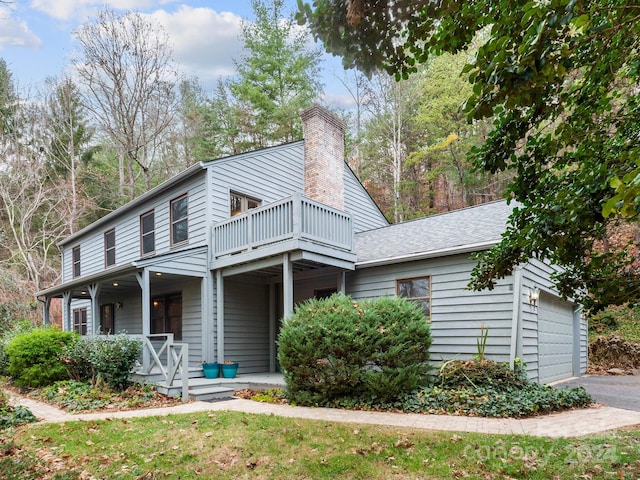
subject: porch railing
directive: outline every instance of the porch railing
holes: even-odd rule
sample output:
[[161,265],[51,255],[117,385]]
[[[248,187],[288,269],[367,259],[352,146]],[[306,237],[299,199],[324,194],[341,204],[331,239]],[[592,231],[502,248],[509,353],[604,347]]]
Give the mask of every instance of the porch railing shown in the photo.
[[292,239],[304,239],[348,251],[352,249],[353,230],[351,215],[297,194],[283,200],[253,209],[217,224],[213,227],[214,253],[216,258],[252,250],[279,242]]
[[[136,335],[142,341],[143,349],[143,362],[141,373],[149,375],[154,367],[158,368],[167,386],[172,385],[179,371],[181,377],[182,391],[181,396],[183,403],[188,401],[189,380],[188,363],[188,343],[174,343],[174,335],[170,333],[163,333],[159,334]],[[156,350],[153,339],[165,339],[160,348]],[[163,355],[166,359],[166,367],[162,361]]]

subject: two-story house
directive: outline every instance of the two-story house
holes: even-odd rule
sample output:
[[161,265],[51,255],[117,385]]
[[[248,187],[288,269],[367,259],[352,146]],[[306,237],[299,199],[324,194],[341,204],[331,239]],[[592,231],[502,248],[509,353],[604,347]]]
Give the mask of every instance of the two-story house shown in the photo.
[[172,333],[172,341],[188,345],[188,362],[195,372],[202,360],[222,362],[229,359],[240,362],[240,374],[277,371],[276,340],[281,319],[292,313],[294,305],[310,297],[323,297],[339,290],[357,299],[391,295],[405,296],[423,304],[433,327],[432,359],[473,356],[481,327],[489,328],[488,357],[509,362],[520,356],[528,365],[531,377],[543,383],[579,374],[586,370],[586,322],[581,318],[579,305],[559,299],[549,279],[554,268],[535,260],[519,267],[511,277],[501,280],[493,291],[476,292],[466,289],[474,263],[470,254],[490,248],[499,241],[512,208],[502,201],[390,226],[344,160],[344,124],[323,108],[315,106],[302,112],[305,140],[197,164],[62,241],[62,283],[37,294],[44,303],[47,322],[51,298],[63,298],[63,328],[85,335],[123,331],[146,338],[144,364],[153,363],[152,345]]

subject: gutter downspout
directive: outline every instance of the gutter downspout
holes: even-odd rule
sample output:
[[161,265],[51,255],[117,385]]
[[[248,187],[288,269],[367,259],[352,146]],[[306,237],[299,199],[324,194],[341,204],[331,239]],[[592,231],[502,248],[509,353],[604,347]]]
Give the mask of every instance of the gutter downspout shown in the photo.
[[521,307],[522,303],[521,297],[522,287],[522,268],[519,266],[515,268],[513,279],[513,296],[512,319],[511,329],[510,352],[509,361],[510,367],[513,371],[517,352],[518,341],[520,337],[520,320],[522,309]]

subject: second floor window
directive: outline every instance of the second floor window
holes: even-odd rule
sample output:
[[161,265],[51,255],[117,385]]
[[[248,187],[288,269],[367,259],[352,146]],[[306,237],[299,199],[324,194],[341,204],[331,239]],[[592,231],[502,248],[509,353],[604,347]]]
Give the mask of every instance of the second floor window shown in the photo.
[[72,266],[73,278],[78,277],[81,275],[81,271],[80,246],[77,246],[73,248],[72,253]]
[[104,246],[105,264],[105,268],[116,264],[116,242],[115,229],[112,229],[104,234]]
[[231,191],[230,196],[230,216],[234,216],[245,212],[251,209],[259,207],[261,202],[260,201]]
[[187,242],[188,240],[188,199],[187,194],[171,201],[170,207],[171,227],[171,246]]
[[150,254],[155,251],[155,218],[154,211],[150,211],[140,216],[141,245],[141,252],[142,256]]

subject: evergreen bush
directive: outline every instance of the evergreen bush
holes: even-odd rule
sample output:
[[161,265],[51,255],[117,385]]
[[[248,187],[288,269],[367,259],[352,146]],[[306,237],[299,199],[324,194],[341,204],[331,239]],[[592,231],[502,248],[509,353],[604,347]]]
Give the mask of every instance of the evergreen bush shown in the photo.
[[287,385],[287,398],[293,403],[309,405],[330,405],[339,399],[360,398],[371,400],[387,401],[409,392],[425,383],[429,368],[430,327],[420,307],[406,299],[396,298],[384,298],[356,303],[348,296],[337,294],[327,299],[318,300],[312,299],[299,306],[292,317],[285,321],[278,339],[279,352],[278,357]]
[[13,378],[16,386],[34,388],[49,385],[67,377],[67,372],[59,357],[64,346],[72,342],[77,338],[77,334],[70,332],[64,332],[52,327],[37,329],[15,336],[6,346],[6,352],[8,359],[8,372]]
[[108,335],[92,337],[83,337],[65,347],[61,353],[60,358],[67,369],[69,378],[78,381],[90,381],[94,386],[99,381],[103,381],[113,389],[118,390],[125,390],[130,383],[129,376],[135,364],[142,352],[142,346],[139,340],[131,337],[124,333],[114,335]]

